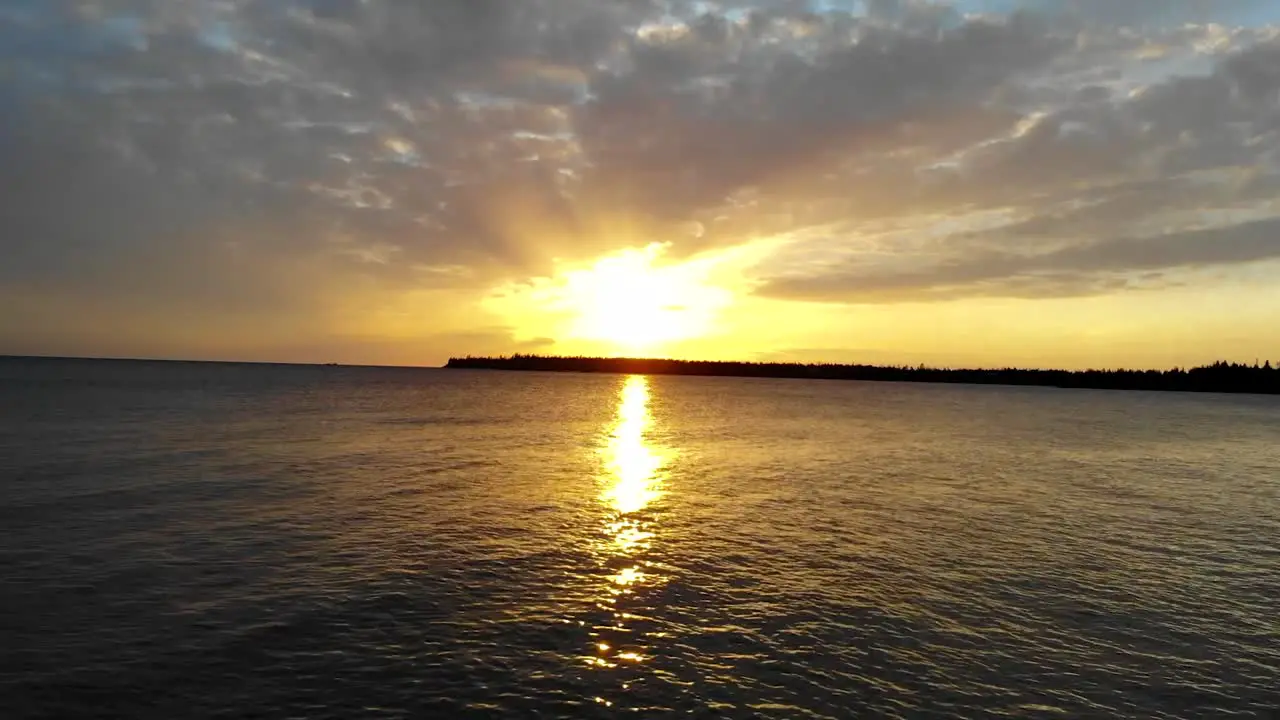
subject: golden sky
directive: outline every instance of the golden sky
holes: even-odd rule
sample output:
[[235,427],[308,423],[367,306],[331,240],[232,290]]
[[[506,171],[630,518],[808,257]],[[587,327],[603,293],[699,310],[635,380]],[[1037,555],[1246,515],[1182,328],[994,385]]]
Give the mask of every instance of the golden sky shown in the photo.
[[648,0],[456,0],[399,4],[293,0],[272,5],[146,0],[136,3],[82,2],[73,13],[37,3],[17,6],[0,32],[0,178],[0,353],[436,365],[453,355],[522,352],[988,366],[1169,366],[1280,357],[1280,135],[1273,108],[1280,89],[1280,6],[1267,1],[1019,0],[662,3]]

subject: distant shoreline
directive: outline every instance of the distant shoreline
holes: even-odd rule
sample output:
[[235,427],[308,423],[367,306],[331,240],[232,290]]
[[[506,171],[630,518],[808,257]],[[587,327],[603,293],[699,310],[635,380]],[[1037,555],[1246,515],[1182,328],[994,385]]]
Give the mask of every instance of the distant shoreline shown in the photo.
[[128,363],[142,363],[188,365],[254,366],[289,368],[332,368],[355,369],[440,370],[440,366],[420,365],[391,365],[326,362],[273,361],[221,359],[196,359],[188,358],[87,356],[47,355],[8,355],[0,354],[0,362],[36,361],[61,362]]
[[[770,363],[624,358],[557,357],[516,354],[511,356],[450,358],[443,369],[741,377],[873,381],[1095,389],[1280,395],[1280,368],[1267,363],[1256,366],[1221,362],[1189,369],[1155,370],[1109,370],[965,369],[825,363]],[[146,358],[0,355],[0,363],[30,361],[242,366],[334,370],[389,370],[406,371],[439,370],[442,366],[381,365]]]
[[1257,394],[1280,394],[1280,369],[1267,364],[1254,366],[1221,362],[1189,369],[1155,370],[1045,370],[1010,368],[996,370],[838,364],[769,363],[626,358],[561,357],[516,354],[511,356],[450,358],[444,368],[450,369],[744,377],[874,381],[1055,387],[1059,388]]

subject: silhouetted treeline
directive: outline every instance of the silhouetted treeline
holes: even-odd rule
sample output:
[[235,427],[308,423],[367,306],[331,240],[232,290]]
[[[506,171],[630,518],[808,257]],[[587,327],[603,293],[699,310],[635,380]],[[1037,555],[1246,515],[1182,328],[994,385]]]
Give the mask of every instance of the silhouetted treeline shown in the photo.
[[724,376],[1011,385],[1077,388],[1280,394],[1280,368],[1273,368],[1270,363],[1250,365],[1221,362],[1189,369],[1155,370],[1043,370],[1008,368],[994,370],[891,366],[703,361],[627,358],[564,357],[515,354],[511,356],[450,358],[447,368],[596,373],[652,374]]

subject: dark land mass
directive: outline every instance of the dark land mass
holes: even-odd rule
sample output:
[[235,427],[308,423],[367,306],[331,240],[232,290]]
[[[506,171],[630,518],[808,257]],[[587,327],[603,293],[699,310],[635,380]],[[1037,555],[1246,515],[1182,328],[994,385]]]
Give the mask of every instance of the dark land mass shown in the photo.
[[1128,390],[1272,394],[1280,394],[1280,370],[1269,363],[1250,365],[1221,362],[1189,369],[1153,370],[1109,370],[963,369],[833,364],[763,363],[629,358],[560,357],[516,354],[511,356],[451,358],[445,367],[455,369],[482,369],[523,371],[756,377],[973,384]]

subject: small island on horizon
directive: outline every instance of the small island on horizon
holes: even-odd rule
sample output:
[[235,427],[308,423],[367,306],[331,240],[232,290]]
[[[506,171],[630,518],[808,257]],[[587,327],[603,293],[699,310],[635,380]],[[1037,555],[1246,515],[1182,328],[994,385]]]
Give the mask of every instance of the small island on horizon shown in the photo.
[[1188,369],[1150,370],[1115,369],[1059,370],[1010,368],[992,369],[971,369],[826,363],[803,363],[708,361],[650,358],[543,356],[528,354],[514,354],[507,356],[450,358],[444,368],[455,369],[630,374],[748,377],[998,385],[1093,389],[1266,394],[1280,394],[1280,369],[1269,361],[1252,365],[1221,361]]

